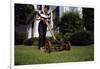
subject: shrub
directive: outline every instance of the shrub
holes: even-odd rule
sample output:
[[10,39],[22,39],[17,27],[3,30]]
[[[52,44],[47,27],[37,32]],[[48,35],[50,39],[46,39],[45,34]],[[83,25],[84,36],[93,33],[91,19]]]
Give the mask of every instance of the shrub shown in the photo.
[[61,18],[61,22],[59,26],[60,28],[60,32],[62,32],[64,34],[68,32],[71,33],[75,32],[77,29],[77,31],[83,29],[82,17],[81,19],[80,16],[78,12],[65,12]]
[[66,42],[66,40],[70,40],[70,39],[72,35],[72,33],[65,33],[63,36],[63,38]]
[[28,39],[25,39],[23,42],[24,45],[33,45],[34,43],[34,45],[37,44],[38,44],[38,38],[32,38]]
[[95,43],[94,42],[94,33],[93,33],[89,31],[81,31],[77,32],[73,33],[73,34],[70,39],[71,44],[76,45],[87,45]]
[[61,40],[63,36],[62,37],[62,33],[56,33],[55,35],[56,39],[60,41]]
[[73,33],[68,33],[64,34],[60,33],[56,33],[55,36],[57,40],[56,42],[53,38],[54,37],[47,37],[51,42],[53,44],[61,44],[62,41],[66,41],[69,40],[72,34]]
[[18,45],[23,43],[23,42],[27,37],[27,33],[21,33],[15,32],[15,45]]

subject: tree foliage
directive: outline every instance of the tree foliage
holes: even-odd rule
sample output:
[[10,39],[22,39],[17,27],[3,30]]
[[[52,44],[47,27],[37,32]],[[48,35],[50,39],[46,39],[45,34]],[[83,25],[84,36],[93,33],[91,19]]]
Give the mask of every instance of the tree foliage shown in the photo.
[[84,24],[87,30],[92,31],[94,31],[94,9],[92,8],[83,8],[83,18]]
[[22,24],[26,24],[26,22],[28,15],[32,14],[33,17],[35,15],[34,11],[35,13],[34,8],[31,4],[15,4],[15,24],[18,23]]
[[80,17],[79,13],[77,12],[67,12],[65,13],[64,13],[61,19],[60,30],[63,34],[70,32],[71,33],[82,29],[83,27],[82,23],[83,25],[82,20]]

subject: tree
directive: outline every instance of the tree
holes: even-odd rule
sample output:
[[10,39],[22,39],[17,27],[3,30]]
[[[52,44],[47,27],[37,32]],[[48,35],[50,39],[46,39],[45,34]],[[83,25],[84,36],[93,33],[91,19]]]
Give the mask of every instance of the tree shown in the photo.
[[[18,24],[26,25],[30,25],[31,23],[32,32],[33,30],[34,24],[34,20],[33,20],[36,14],[36,11],[34,10],[34,6],[30,4],[15,4],[15,26]],[[33,36],[33,31],[31,35]]]
[[86,28],[86,30],[93,31],[94,31],[94,9],[92,8],[83,8],[83,19],[84,25]]
[[[32,31],[31,35],[33,36],[33,30],[34,24],[34,20],[33,20],[36,14],[36,11],[34,10],[34,6],[30,4],[15,4],[15,10],[14,8],[15,15],[14,13],[15,17],[15,27],[19,25],[26,25],[27,27],[31,24]],[[16,27],[15,29],[15,44],[22,44],[23,42],[27,37],[27,33],[25,33],[19,32],[21,33],[17,32],[16,31]]]
[[22,24],[26,24],[26,22],[28,15],[32,14],[34,16],[35,15],[34,11],[35,13],[34,8],[32,5],[28,4],[15,4],[15,24],[18,23]]
[[68,33],[72,33],[76,31],[81,30],[83,29],[83,25],[82,20],[80,17],[79,13],[77,12],[65,12],[61,18],[60,30],[62,33],[63,34]]

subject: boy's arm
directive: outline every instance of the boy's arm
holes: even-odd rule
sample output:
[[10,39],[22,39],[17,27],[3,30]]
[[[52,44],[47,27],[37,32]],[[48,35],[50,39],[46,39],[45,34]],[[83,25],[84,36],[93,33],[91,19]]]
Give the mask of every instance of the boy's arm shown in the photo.
[[41,20],[41,16],[39,11],[38,13],[37,11],[36,20]]
[[48,22],[51,23],[51,15],[48,19]]
[[44,20],[50,24],[51,22],[51,17],[48,17],[48,19]]

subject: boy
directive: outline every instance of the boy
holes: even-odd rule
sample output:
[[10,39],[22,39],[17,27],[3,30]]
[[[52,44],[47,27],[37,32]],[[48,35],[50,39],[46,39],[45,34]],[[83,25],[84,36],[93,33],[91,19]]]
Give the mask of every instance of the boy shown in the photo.
[[44,8],[44,10],[42,12],[41,10],[39,14],[38,12],[38,16],[36,18],[40,20],[38,27],[39,37],[39,45],[38,49],[43,50],[44,48],[45,43],[46,39],[46,35],[47,29],[46,21],[48,21],[49,24],[50,22],[50,14],[48,14],[49,6],[45,5]]

